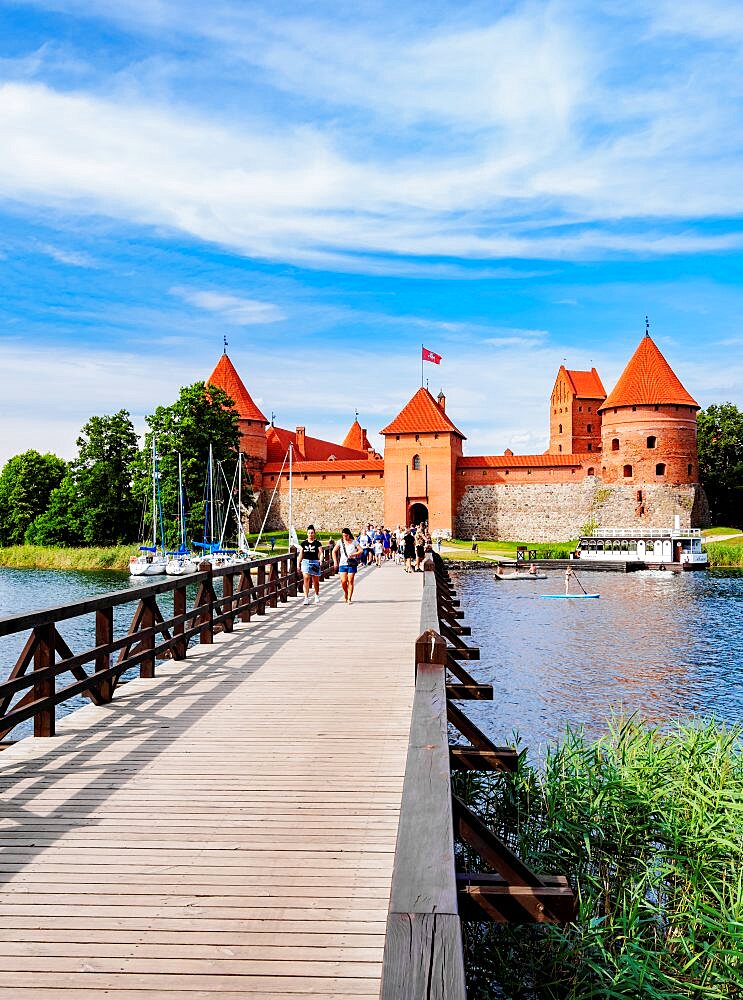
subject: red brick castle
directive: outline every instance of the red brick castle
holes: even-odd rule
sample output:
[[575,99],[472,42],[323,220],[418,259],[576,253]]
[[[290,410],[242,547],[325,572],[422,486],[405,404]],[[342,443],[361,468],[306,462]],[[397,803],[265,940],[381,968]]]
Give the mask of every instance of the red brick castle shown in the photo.
[[311,521],[326,530],[373,521],[393,526],[423,520],[458,537],[561,539],[575,538],[588,522],[607,527],[669,527],[678,514],[684,527],[699,526],[707,516],[706,498],[699,483],[696,436],[697,403],[687,392],[650,336],[646,334],[608,397],[597,371],[573,371],[560,366],[550,400],[550,443],[545,454],[469,456],[463,454],[464,435],[447,414],[445,396],[420,388],[392,421],[381,430],[385,442],[383,458],[371,447],[365,430],[355,420],[341,444],[310,437],[302,425],[292,431],[273,426],[255,404],[226,353],[222,356],[208,380],[231,395],[239,415],[242,444],[259,502],[250,522],[259,524],[271,502],[268,525],[272,530],[287,527],[288,467],[282,467],[290,442],[293,446],[293,494],[295,523],[300,526]]

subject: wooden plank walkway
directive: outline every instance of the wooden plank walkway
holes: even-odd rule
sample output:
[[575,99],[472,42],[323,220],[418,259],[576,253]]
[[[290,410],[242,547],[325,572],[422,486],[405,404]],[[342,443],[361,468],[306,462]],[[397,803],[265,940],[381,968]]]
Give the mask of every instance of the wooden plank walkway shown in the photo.
[[303,607],[297,598],[206,646],[194,647],[185,661],[159,663],[156,679],[131,681],[104,707],[90,705],[59,722],[56,738],[23,740],[0,754],[0,996],[63,1000],[109,996],[119,1000],[246,998],[378,996],[392,869],[414,689],[414,642],[419,630],[421,579],[389,565],[360,574],[356,603],[343,605],[337,578],[324,583],[321,606]]

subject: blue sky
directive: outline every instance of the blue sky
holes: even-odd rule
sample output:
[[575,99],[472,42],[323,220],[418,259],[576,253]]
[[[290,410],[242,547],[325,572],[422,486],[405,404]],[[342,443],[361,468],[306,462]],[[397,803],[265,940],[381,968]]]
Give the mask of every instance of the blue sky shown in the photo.
[[231,355],[256,401],[281,424],[333,438],[344,434],[355,412],[373,434],[391,418],[420,383],[420,343],[444,355],[441,368],[426,365],[432,391],[447,392],[449,412],[467,436],[468,454],[540,451],[546,446],[548,396],[558,366],[597,367],[609,389],[639,340],[648,313],[652,334],[689,390],[702,405],[729,400],[743,406],[743,156],[743,6],[725,0],[525,3],[265,3],[176,0],[4,0],[0,6],[0,289],[0,461],[30,446],[72,457],[77,430],[90,415],[127,407],[137,420],[212,370],[226,333]]

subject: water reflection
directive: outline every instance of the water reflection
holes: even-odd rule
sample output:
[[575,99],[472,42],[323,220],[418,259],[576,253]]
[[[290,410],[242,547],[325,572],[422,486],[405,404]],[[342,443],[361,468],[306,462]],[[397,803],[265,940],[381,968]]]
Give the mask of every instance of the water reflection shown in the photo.
[[605,732],[607,717],[613,712],[637,713],[651,722],[663,722],[696,713],[738,723],[743,716],[743,654],[740,649],[743,625],[743,573],[716,571],[667,576],[583,573],[581,579],[588,592],[601,592],[600,600],[542,601],[538,595],[563,591],[562,574],[551,571],[547,580],[513,584],[495,581],[490,571],[470,570],[452,574],[475,643],[481,647],[481,662],[471,664],[475,676],[494,685],[494,702],[468,703],[465,710],[499,743],[516,730],[534,751],[560,736],[566,723],[583,724],[592,736]]

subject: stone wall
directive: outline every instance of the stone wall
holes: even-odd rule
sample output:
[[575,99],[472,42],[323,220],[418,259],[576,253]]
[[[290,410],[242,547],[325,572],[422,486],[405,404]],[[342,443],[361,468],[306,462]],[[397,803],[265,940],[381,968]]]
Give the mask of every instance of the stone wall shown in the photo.
[[[317,530],[338,532],[346,526],[356,533],[369,522],[381,526],[384,516],[384,495],[383,480],[377,487],[349,487],[338,491],[321,488],[296,488],[293,492],[293,515],[294,525],[300,533],[311,522]],[[265,531],[275,531],[286,530],[288,526],[288,493],[282,490],[275,495],[268,518]],[[271,493],[263,493],[260,506],[264,515]]]
[[703,489],[697,485],[644,484],[638,487],[618,484],[606,485],[590,477],[578,483],[487,485],[464,487],[457,509],[456,536],[531,541],[561,541],[578,538],[583,527],[592,522],[601,527],[614,528],[673,528],[675,514],[680,515],[682,527],[702,526],[708,522],[709,510]]

